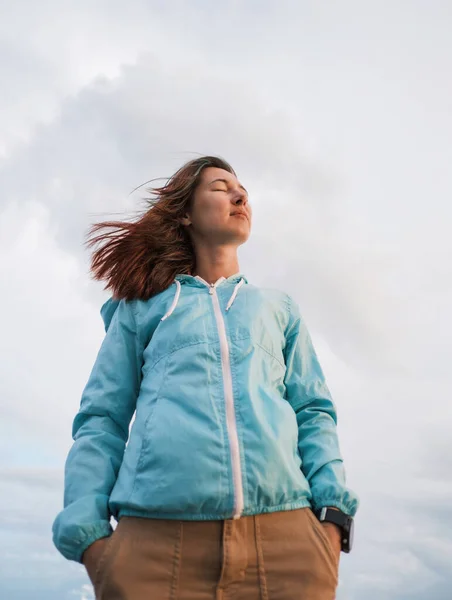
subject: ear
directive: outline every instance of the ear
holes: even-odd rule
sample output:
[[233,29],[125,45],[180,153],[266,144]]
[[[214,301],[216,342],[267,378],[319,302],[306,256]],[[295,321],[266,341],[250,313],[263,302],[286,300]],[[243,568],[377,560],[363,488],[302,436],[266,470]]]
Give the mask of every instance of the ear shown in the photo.
[[189,215],[187,213],[184,217],[180,218],[180,222],[182,225],[187,226],[191,225],[191,219]]

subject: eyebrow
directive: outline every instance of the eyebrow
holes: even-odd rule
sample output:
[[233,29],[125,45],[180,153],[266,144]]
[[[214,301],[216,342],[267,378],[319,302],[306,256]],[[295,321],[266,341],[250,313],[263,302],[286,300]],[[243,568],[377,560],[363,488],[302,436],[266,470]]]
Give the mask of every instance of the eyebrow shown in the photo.
[[[209,183],[208,185],[210,185],[214,183],[219,181],[223,182],[228,185],[230,182],[227,180],[223,178],[217,178]],[[239,187],[243,189],[244,190],[247,195],[248,193],[244,186],[240,184],[239,183]]]

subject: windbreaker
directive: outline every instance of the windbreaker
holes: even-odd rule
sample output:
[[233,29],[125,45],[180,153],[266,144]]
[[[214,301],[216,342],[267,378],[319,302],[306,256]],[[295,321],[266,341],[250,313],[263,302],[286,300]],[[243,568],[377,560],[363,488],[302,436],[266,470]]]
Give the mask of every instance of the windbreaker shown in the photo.
[[72,425],[73,444],[65,462],[64,506],[52,526],[54,544],[65,558],[82,563],[82,554],[95,540],[112,534],[111,516],[118,520],[123,516],[188,520],[223,520],[249,515],[309,507],[333,506],[354,517],[359,503],[358,496],[346,486],[345,472],[337,435],[337,413],[299,307],[290,295],[275,289],[264,289],[250,284],[242,273],[209,284],[198,276],[178,275],[168,288],[145,301],[107,300],[101,310],[106,332]]

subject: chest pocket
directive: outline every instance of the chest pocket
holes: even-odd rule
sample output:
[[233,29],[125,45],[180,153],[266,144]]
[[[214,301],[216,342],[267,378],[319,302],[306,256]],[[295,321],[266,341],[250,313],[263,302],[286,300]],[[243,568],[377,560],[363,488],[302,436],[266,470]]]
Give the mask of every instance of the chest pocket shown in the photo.
[[215,342],[216,327],[213,319],[213,315],[209,305],[210,297],[194,295],[190,297],[181,297],[174,312],[165,320],[159,319],[144,352],[147,368],[150,368],[163,358],[176,351],[188,346]]
[[253,289],[239,294],[229,312],[226,320],[231,341],[249,340],[255,345],[259,346],[284,366],[284,356],[283,352],[285,344],[284,332],[287,322],[287,312],[283,303],[276,298],[270,298],[259,289]]

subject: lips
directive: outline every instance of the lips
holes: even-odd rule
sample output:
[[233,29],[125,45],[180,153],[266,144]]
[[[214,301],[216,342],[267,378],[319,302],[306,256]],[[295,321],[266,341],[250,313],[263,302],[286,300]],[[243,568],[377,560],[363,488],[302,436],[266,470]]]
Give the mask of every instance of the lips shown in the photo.
[[241,216],[247,219],[248,221],[248,217],[246,213],[240,212],[235,212],[230,214],[232,215],[230,216]]

